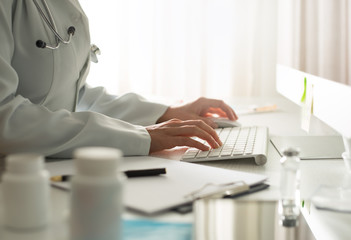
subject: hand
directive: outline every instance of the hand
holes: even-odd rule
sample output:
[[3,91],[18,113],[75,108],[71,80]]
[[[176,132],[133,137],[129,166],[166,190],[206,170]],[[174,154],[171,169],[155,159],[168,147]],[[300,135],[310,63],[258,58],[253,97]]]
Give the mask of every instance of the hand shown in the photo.
[[158,119],[158,123],[166,121],[174,118],[182,120],[201,120],[209,125],[214,128],[218,126],[208,117],[214,117],[214,116],[227,118],[234,121],[238,119],[238,118],[233,109],[221,100],[212,99],[204,98],[200,98],[193,102],[180,106],[173,107],[169,107],[165,113]]
[[[209,145],[213,148],[218,148],[222,144],[219,138],[214,129],[201,120],[188,120],[184,121],[177,119],[172,119],[165,122],[158,124],[146,127],[151,137],[150,153],[160,151],[166,149],[170,149],[177,146],[183,146],[194,147],[206,151],[210,149]],[[190,137],[198,137],[208,142],[209,146],[196,141]]]

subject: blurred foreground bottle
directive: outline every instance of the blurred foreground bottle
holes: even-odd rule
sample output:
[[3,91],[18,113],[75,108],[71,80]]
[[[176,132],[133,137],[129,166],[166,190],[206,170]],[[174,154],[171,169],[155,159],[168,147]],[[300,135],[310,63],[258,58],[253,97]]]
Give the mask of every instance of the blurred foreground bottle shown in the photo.
[[279,210],[280,224],[285,227],[294,227],[298,225],[298,220],[300,213],[300,165],[299,150],[294,148],[288,148],[283,151],[283,156],[280,161],[281,165],[281,169],[280,174],[281,174],[280,189],[281,194],[279,204]]
[[48,225],[51,214],[50,213],[50,203],[49,199],[50,195],[49,188],[49,173],[44,168],[44,157],[41,155],[28,153],[28,154],[23,153],[21,154],[13,154],[6,157],[6,169],[2,179],[4,212],[4,225],[12,230],[28,230],[32,231],[45,228]]
[[123,211],[122,192],[122,182],[123,178],[122,174],[117,171],[122,158],[122,152],[116,149],[100,147],[78,148],[74,153],[74,157],[76,174],[72,179],[71,211],[70,228],[71,240],[120,240],[122,237],[121,230],[121,216]]

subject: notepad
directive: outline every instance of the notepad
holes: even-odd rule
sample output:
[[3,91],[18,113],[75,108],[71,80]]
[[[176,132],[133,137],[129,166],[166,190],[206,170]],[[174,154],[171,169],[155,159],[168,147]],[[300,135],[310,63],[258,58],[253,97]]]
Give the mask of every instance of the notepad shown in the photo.
[[[194,199],[191,194],[195,192],[200,192],[200,196],[210,197],[212,191],[216,196],[220,191],[224,192],[229,186],[233,191],[233,185],[237,184],[238,189],[243,187],[243,183],[249,186],[264,182],[267,176],[206,166],[198,164],[145,156],[143,157],[130,157],[124,158],[120,171],[144,168],[167,168],[167,174],[158,176],[125,179],[124,194],[125,204],[127,208],[135,210],[145,214],[154,214],[186,204],[191,203]],[[52,176],[68,174],[74,174],[73,164],[72,160],[47,163],[46,166]],[[60,188],[69,190],[70,186],[68,182],[54,182],[53,185]]]

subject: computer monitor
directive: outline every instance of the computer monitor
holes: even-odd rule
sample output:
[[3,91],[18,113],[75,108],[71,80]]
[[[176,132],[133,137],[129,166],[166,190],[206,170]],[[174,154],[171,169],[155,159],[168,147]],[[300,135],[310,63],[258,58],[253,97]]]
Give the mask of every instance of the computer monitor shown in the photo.
[[[276,72],[276,88],[279,93],[293,102],[301,106],[302,111],[310,111],[306,114],[311,114],[325,123],[332,128],[342,136],[344,145],[341,147],[341,151],[345,151],[350,152],[351,146],[351,87],[344,84],[339,83],[288,67],[281,65],[277,65]],[[336,152],[340,151],[340,145],[339,148],[334,144]],[[339,156],[341,159],[341,154],[337,153]],[[319,151],[324,150],[319,148]]]
[[278,65],[276,72],[276,86],[278,92],[295,103],[301,106],[301,109],[307,110],[309,114],[313,115],[338,132],[342,137],[343,141],[336,146],[329,146],[322,148],[316,148],[316,153],[327,149],[333,149],[343,144],[344,146],[342,155],[345,165],[347,171],[344,175],[343,183],[339,186],[320,185],[311,198],[312,203],[318,208],[351,213],[351,150],[351,87],[346,85],[335,82],[284,66]]

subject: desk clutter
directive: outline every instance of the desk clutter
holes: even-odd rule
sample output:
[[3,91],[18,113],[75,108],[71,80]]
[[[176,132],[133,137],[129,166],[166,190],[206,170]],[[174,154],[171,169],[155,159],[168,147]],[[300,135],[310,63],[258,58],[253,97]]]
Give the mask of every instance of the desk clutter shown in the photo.
[[[123,210],[122,193],[122,183],[123,179],[120,173],[117,171],[123,154],[117,149],[98,147],[93,148],[83,148],[77,149],[74,153],[74,167],[76,170],[76,176],[71,180],[71,184],[69,232],[69,239],[79,240],[96,239],[102,240],[122,239],[121,232],[121,218]],[[49,194],[49,172],[44,169],[44,157],[37,154],[14,154],[8,156],[6,160],[6,170],[3,177],[4,217],[4,223],[5,227],[14,231],[23,232],[30,232],[41,231],[50,227],[51,221]]]
[[[126,178],[124,182],[124,199],[125,207],[146,215],[155,215],[191,203],[196,199],[204,197],[221,196],[225,196],[227,191],[235,192],[238,194],[244,191],[250,191],[249,186],[256,185],[262,183],[266,180],[266,176],[262,175],[212,167],[191,163],[147,156],[141,157],[130,157],[124,158],[119,171],[143,169],[153,169],[166,168],[166,174],[144,177]],[[49,163],[46,166],[52,176],[63,175],[72,175],[76,174],[73,161],[60,161]],[[70,182],[51,182],[53,186],[70,191],[71,187]]]
[[[5,173],[3,178],[4,214],[4,226],[12,231],[34,231],[47,228],[51,225],[50,200],[50,185],[70,191],[69,220],[69,238],[76,240],[97,239],[101,240],[114,239],[122,239],[122,227],[136,223],[122,220],[122,214],[125,208],[131,209],[146,215],[154,215],[181,207],[192,202],[197,199],[212,197],[220,198],[225,196],[252,192],[250,187],[264,182],[267,178],[262,175],[222,169],[195,164],[146,156],[147,157],[129,157],[122,160],[122,153],[117,149],[98,147],[76,149],[74,153],[74,160],[56,161],[44,164],[44,157],[36,154],[16,154],[7,156]],[[58,181],[54,176],[68,176]],[[128,177],[127,173],[132,171],[133,175]],[[184,227],[189,230],[189,225]]]

